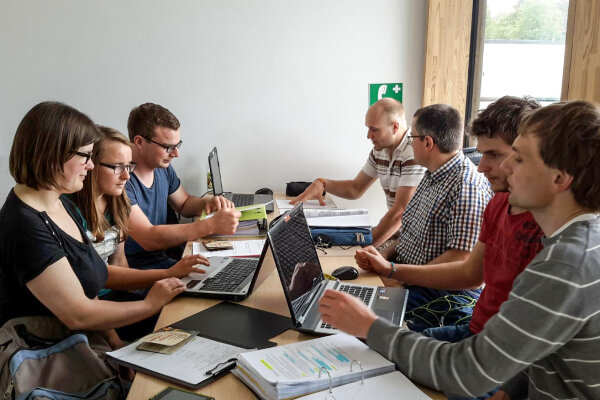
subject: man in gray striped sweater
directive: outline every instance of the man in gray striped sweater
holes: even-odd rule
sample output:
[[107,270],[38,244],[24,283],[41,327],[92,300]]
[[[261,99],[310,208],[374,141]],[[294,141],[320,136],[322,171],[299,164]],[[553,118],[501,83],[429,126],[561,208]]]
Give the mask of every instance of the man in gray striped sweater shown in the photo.
[[530,210],[545,234],[544,248],[517,278],[507,300],[479,334],[457,343],[442,342],[395,327],[371,313],[356,298],[336,292],[327,291],[321,301],[320,310],[325,321],[349,333],[366,338],[369,346],[395,362],[401,371],[416,381],[454,395],[478,396],[502,384],[504,388],[493,398],[568,399],[600,399],[600,218],[600,164],[596,159],[600,151],[600,107],[582,101],[554,104],[536,111],[522,121],[519,137],[513,143],[513,152],[503,164],[509,175],[509,201],[512,205]]

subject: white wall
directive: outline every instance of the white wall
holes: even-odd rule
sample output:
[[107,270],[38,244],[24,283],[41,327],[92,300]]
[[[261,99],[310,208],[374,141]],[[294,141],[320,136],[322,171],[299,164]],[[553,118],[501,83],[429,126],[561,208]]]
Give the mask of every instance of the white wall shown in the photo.
[[[14,183],[8,171],[8,158],[13,135],[20,120],[32,106],[43,100],[60,100],[88,114],[94,121],[126,132],[126,119],[131,108],[149,100],[168,107],[181,121],[183,145],[180,158],[173,163],[186,188],[193,193],[204,193],[208,151],[214,146],[218,146],[225,190],[250,191],[266,186],[282,192],[290,180],[311,180],[319,176],[342,179],[354,177],[363,164],[370,148],[363,117],[368,105],[367,83],[404,82],[404,103],[409,116],[421,105],[427,2],[406,0],[308,0],[296,1],[274,0],[105,0],[1,0],[0,5],[0,197],[2,201]],[[375,184],[358,206],[369,206],[376,217],[385,213],[385,199],[380,186]]]

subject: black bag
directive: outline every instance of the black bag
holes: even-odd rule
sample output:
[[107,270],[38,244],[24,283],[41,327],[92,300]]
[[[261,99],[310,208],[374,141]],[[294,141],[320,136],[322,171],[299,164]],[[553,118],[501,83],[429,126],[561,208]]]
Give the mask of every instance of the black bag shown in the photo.
[[305,191],[312,183],[313,182],[288,182],[286,185],[286,194],[287,196],[294,197],[299,195]]

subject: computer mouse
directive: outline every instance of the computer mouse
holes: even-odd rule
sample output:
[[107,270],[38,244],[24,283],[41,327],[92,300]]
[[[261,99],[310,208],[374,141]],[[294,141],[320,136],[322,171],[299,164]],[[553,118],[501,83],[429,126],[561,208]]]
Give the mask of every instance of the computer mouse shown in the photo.
[[331,275],[341,280],[352,280],[357,278],[359,274],[356,268],[355,268],[351,266],[343,266],[334,270]]
[[271,189],[267,188],[261,188],[256,191],[255,194],[262,194],[273,195],[273,191]]

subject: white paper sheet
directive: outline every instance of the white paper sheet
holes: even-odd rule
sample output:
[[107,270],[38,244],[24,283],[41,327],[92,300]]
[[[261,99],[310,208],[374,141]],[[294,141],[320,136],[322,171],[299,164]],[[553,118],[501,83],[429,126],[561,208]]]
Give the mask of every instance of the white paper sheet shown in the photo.
[[370,218],[368,214],[363,214],[359,215],[350,215],[342,216],[326,217],[322,217],[308,218],[307,221],[309,227],[363,227],[367,228],[372,226],[371,223]]
[[[325,206],[321,206],[318,200],[308,200],[303,202],[303,209],[336,209],[338,208],[332,199],[328,198],[325,201]],[[285,200],[278,199],[276,202],[278,208],[281,212],[291,209],[295,207],[295,205],[289,204],[289,200]]]
[[234,249],[223,250],[208,251],[202,242],[193,242],[192,254],[200,254],[208,258],[213,257],[246,257],[253,256],[260,257],[265,241],[263,238],[258,240],[251,240],[231,241]]
[[238,355],[239,353],[248,350],[197,336],[171,355],[138,350],[136,348],[140,343],[139,341],[107,354],[112,357],[157,373],[195,384],[209,378],[206,372],[220,363]]

